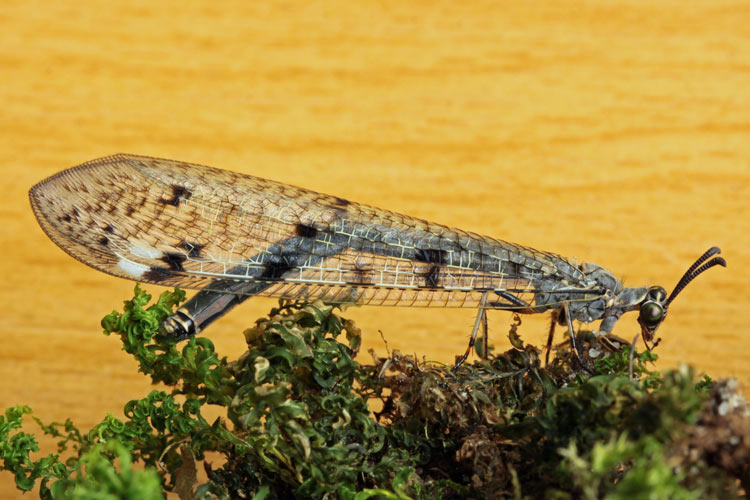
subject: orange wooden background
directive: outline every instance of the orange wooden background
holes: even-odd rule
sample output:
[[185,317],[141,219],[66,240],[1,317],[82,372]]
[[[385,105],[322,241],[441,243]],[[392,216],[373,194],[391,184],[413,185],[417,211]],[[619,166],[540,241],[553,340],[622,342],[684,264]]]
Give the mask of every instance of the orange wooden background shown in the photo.
[[[737,377],[746,389],[750,384],[749,308],[750,280],[750,44],[750,11],[745,2],[619,1],[607,2],[372,2],[126,2],[117,7],[102,2],[53,3],[6,1],[0,8],[0,218],[1,305],[0,398],[3,407],[28,403],[45,422],[70,416],[85,430],[109,412],[120,415],[125,401],[145,395],[150,386],[120,349],[117,340],[100,335],[99,319],[130,297],[134,284],[93,271],[64,254],[39,230],[27,202],[30,185],[64,168],[107,154],[129,152],[192,161],[270,178],[601,264],[631,284],[672,286],[692,261],[712,244],[721,246],[730,268],[712,270],[689,287],[674,304],[662,329],[661,369],[687,362],[715,377]],[[363,308],[346,311],[366,332],[366,346],[386,352],[377,330],[381,330],[392,347],[449,363],[464,348],[474,311]],[[241,329],[270,308],[274,301],[254,298],[208,330],[221,352],[231,357],[243,352]],[[525,319],[521,333],[534,342],[544,339],[547,317]],[[494,342],[505,347],[509,313],[490,313]],[[615,332],[630,338],[639,330],[633,312],[622,319]],[[1,473],[0,496],[15,497],[11,475]]]

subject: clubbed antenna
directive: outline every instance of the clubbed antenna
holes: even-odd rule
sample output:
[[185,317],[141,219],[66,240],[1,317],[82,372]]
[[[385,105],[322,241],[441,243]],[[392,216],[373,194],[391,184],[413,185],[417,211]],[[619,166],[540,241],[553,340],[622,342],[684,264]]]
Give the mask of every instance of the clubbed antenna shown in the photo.
[[694,279],[700,274],[714,266],[719,265],[726,267],[726,261],[721,257],[716,257],[705,263],[704,262],[711,257],[721,252],[719,247],[714,246],[707,251],[692,264],[679,281],[665,303],[666,308],[682,290]]

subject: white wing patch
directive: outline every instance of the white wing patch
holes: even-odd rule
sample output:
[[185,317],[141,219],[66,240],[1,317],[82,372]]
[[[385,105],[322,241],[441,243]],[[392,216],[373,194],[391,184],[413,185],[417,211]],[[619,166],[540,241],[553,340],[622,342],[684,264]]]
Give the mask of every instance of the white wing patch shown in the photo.
[[134,262],[125,258],[121,258],[117,263],[117,267],[130,276],[134,279],[140,279],[150,268],[146,265]]

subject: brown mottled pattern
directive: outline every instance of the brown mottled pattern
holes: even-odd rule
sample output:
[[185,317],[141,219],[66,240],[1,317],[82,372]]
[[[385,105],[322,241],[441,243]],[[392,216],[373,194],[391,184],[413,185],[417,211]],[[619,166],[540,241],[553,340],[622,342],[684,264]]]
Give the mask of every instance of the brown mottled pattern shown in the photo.
[[[169,160],[121,154],[88,162],[56,174],[31,188],[32,207],[43,229],[61,248],[84,263],[109,274],[163,285],[210,290],[213,280],[226,279],[267,282],[259,295],[384,305],[476,307],[484,291],[506,291],[529,305],[543,282],[586,288],[577,265],[559,256],[272,181],[208,167]],[[269,274],[269,258],[284,268],[283,277]],[[289,255],[305,261],[283,267]]]

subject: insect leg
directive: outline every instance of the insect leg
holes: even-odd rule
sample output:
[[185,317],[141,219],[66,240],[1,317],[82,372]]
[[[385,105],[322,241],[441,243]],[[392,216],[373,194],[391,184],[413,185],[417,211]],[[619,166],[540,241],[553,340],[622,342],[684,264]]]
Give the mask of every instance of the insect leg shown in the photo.
[[575,354],[577,359],[583,368],[585,366],[579,352],[575,339],[575,331],[572,323],[572,319],[570,313],[569,306],[568,302],[563,302],[562,305],[570,336],[572,348]]
[[551,321],[550,326],[547,343],[545,361],[545,366],[549,364],[549,358],[554,338],[554,334],[556,326],[559,320],[559,314],[558,310],[553,310],[551,316]]
[[483,360],[487,360],[489,356],[488,353],[489,348],[488,329],[488,317],[485,309],[484,313],[481,318],[481,326],[483,333],[482,337],[482,341],[476,349],[476,351],[480,356]]
[[483,294],[479,305],[477,317],[473,328],[469,344],[466,351],[456,363],[453,368],[453,371],[457,369],[466,361],[474,345],[479,329],[481,323],[483,322],[485,326],[485,341],[486,343],[487,331],[486,309],[485,308],[489,291],[485,291]]
[[483,342],[482,357],[484,360],[488,360],[489,354],[488,325],[488,319],[487,315],[486,310],[483,310],[482,320],[483,334]]

